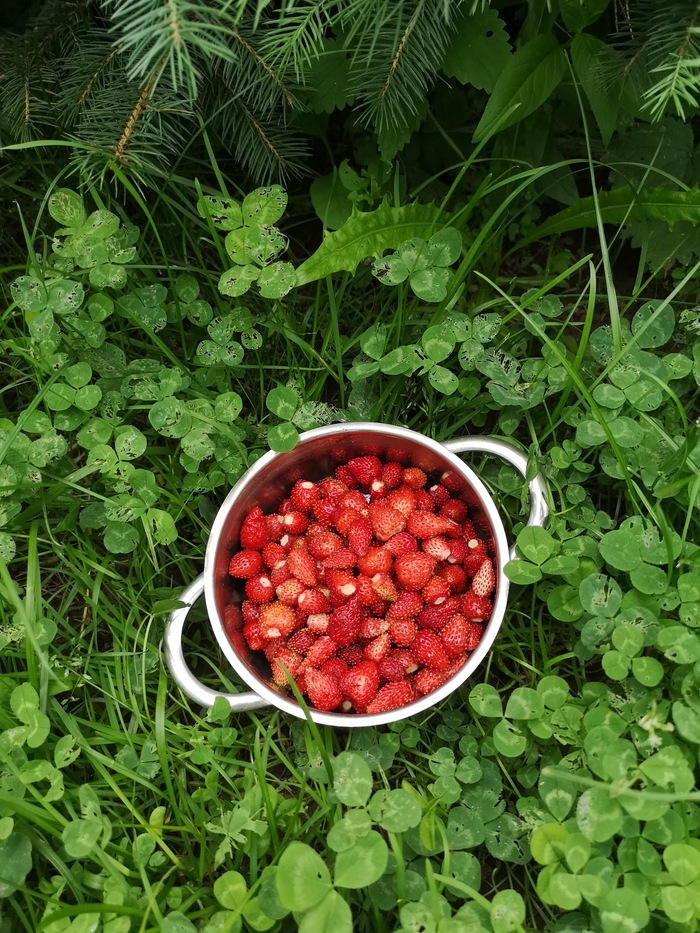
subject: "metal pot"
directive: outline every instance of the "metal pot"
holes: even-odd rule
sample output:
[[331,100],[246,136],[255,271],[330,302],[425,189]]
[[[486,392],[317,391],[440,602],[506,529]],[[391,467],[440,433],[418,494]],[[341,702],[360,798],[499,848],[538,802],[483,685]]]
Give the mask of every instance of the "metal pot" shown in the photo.
[[[512,464],[525,478],[528,457],[505,442],[477,436],[460,438],[442,444],[408,429],[377,423],[345,423],[306,431],[290,453],[267,452],[233,486],[215,518],[207,546],[203,573],[181,593],[181,601],[188,604],[170,614],[164,638],[165,658],[174,679],[185,694],[201,706],[209,707],[222,696],[236,712],[273,706],[301,719],[306,714],[293,698],[282,694],[268,684],[267,662],[249,649],[240,631],[238,603],[243,599],[240,583],[227,574],[231,555],[237,549],[241,523],[252,505],[260,505],[265,513],[274,511],[298,478],[317,480],[332,473],[336,465],[364,452],[401,459],[421,468],[431,477],[443,477],[459,488],[455,495],[463,499],[485,539],[490,543],[497,580],[492,614],[476,650],[470,655],[465,665],[443,686],[406,706],[383,714],[349,714],[309,710],[315,722],[342,727],[372,726],[412,716],[440,702],[472,676],[489,652],[504,618],[510,584],[502,569],[513,554],[509,551],[504,526],[492,497],[474,471],[457,457],[458,453],[473,452],[495,454]],[[251,692],[232,694],[216,691],[201,683],[190,670],[183,655],[182,640],[184,624],[191,605],[204,591],[211,628],[225,657],[242,680],[251,688]],[[528,525],[543,526],[548,514],[545,485],[540,475],[529,482],[531,509]]]

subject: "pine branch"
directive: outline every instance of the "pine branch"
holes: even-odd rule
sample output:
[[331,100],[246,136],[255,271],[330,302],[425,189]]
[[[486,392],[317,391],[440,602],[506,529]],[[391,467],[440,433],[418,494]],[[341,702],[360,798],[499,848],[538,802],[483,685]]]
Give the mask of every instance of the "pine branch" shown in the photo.
[[305,2],[283,4],[277,13],[276,19],[267,23],[263,36],[261,48],[270,61],[283,70],[291,68],[298,83],[302,82],[304,72],[319,55],[329,26],[332,21],[332,14],[339,5],[338,0],[305,0]]

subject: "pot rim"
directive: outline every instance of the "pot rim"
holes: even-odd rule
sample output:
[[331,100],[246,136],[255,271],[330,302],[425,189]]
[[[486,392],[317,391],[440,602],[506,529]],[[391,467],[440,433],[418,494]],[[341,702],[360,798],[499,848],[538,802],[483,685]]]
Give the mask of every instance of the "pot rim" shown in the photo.
[[[302,433],[291,454],[306,442],[319,438],[352,433],[359,433],[388,435],[422,445],[440,457],[466,480],[479,499],[481,507],[490,521],[497,553],[497,585],[492,614],[475,651],[471,653],[465,665],[448,681],[434,691],[407,705],[385,713],[370,714],[321,712],[310,707],[309,714],[316,723],[338,727],[362,727],[379,725],[410,717],[426,710],[440,702],[461,686],[481,664],[491,648],[503,621],[510,584],[502,569],[509,558],[509,550],[502,519],[490,494],[483,483],[470,467],[441,443],[410,429],[378,422],[345,422],[313,429]],[[250,670],[240,659],[227,635],[216,605],[214,565],[226,519],[234,505],[253,479],[284,453],[269,451],[257,460],[235,484],[228,493],[213,522],[206,549],[204,565],[204,588],[209,621],[217,641],[226,658],[244,683],[271,705],[298,718],[305,719],[307,715],[295,700],[282,696],[261,680],[252,676]]]

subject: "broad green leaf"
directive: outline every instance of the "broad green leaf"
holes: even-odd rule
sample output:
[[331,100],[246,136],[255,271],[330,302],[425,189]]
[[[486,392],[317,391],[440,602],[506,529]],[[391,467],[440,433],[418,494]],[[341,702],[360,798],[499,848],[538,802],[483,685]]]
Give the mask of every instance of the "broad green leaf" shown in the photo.
[[10,288],[12,299],[23,312],[40,312],[46,307],[48,300],[48,294],[43,282],[32,274],[19,277],[12,282]]
[[536,719],[544,714],[544,705],[541,695],[535,690],[528,687],[517,687],[512,692],[507,702],[504,717],[511,719],[531,720]]
[[700,852],[692,846],[685,844],[670,844],[663,852],[663,860],[666,867],[676,884],[684,886],[700,878]]
[[518,549],[528,561],[539,565],[545,562],[555,551],[558,547],[550,533],[542,527],[534,526],[522,529],[516,538]]
[[283,386],[279,386],[272,389],[267,395],[265,400],[267,408],[278,417],[285,420],[290,420],[296,411],[299,405],[299,398],[298,394],[288,387]]
[[68,823],[62,831],[61,837],[66,851],[71,858],[81,859],[89,856],[95,847],[102,832],[102,822],[98,819],[91,818],[89,819],[76,819]]
[[638,537],[628,531],[622,530],[613,530],[602,536],[599,546],[601,554],[606,562],[612,567],[618,570],[627,571],[633,570],[641,564],[641,557]]
[[577,589],[570,585],[562,585],[554,588],[549,594],[547,598],[547,607],[552,616],[559,621],[566,622],[572,622],[578,620],[583,613],[583,607]]
[[[547,100],[560,82],[566,70],[566,54],[552,35],[542,34],[521,46],[509,60],[498,77],[484,112],[474,133],[473,140],[478,142],[518,122],[533,112]],[[514,110],[506,115],[515,106]]]
[[48,297],[46,308],[52,313],[58,316],[62,316],[74,313],[81,307],[85,294],[83,286],[79,283],[66,280],[54,282],[48,287]]
[[401,833],[418,826],[421,820],[421,809],[417,801],[405,790],[399,788],[392,790],[381,790],[376,792],[370,800],[369,811],[372,818],[380,827],[391,833]]
[[285,422],[274,426],[268,431],[267,437],[270,448],[277,452],[286,452],[292,450],[298,441],[299,435],[295,426],[289,422]]
[[462,235],[458,230],[452,227],[446,226],[433,235],[427,242],[427,257],[432,265],[446,267],[456,263],[462,253]]
[[0,842],[0,899],[8,897],[22,886],[26,877],[32,869],[32,846],[29,838],[23,832],[14,832]]
[[75,192],[69,189],[62,188],[54,191],[49,199],[48,208],[51,217],[64,227],[80,227],[84,223],[86,216],[82,198]]
[[527,746],[527,738],[518,727],[505,720],[502,720],[495,725],[492,735],[495,747],[500,754],[512,758],[518,757],[523,754]]
[[383,357],[385,350],[388,333],[386,325],[375,324],[361,335],[360,342],[363,352],[373,360],[378,361]]
[[258,286],[260,294],[263,298],[276,299],[281,298],[288,294],[296,284],[296,271],[290,262],[275,262],[263,269],[258,278]]
[[569,834],[568,830],[562,825],[558,823],[545,823],[536,827],[531,837],[530,846],[533,857],[540,865],[550,865],[562,860],[565,856],[565,849]]
[[632,658],[631,666],[633,675],[638,682],[647,687],[655,687],[660,683],[664,675],[664,670],[663,666],[657,659],[646,656]]
[[608,0],[559,0],[559,8],[566,27],[573,32],[578,32],[586,26],[594,22],[604,13],[608,6]]
[[579,596],[584,609],[594,615],[598,615],[607,618],[612,618],[618,611],[622,603],[622,592],[618,582],[605,575],[596,573],[589,575],[583,579],[579,585]]
[[111,553],[118,554],[122,554],[131,553],[138,545],[139,541],[139,537],[138,533],[134,527],[128,523],[112,521],[108,521],[105,527],[104,540],[105,546]]
[[249,226],[255,225],[266,226],[274,225],[282,216],[287,206],[287,193],[279,184],[265,187],[261,187],[248,194],[244,199],[242,206],[243,223]]
[[426,302],[437,303],[445,298],[452,273],[449,269],[438,267],[430,267],[410,274],[409,285],[418,298]]
[[94,266],[90,269],[89,276],[89,280],[93,288],[100,289],[108,288],[119,289],[123,288],[127,282],[127,274],[125,270],[121,265],[106,262]]
[[337,797],[344,805],[353,807],[365,805],[372,791],[373,780],[371,771],[365,759],[359,753],[348,751],[338,754],[333,761],[333,788]]
[[436,362],[442,362],[452,353],[455,347],[456,341],[454,334],[450,329],[442,325],[436,325],[426,329],[421,339],[422,346],[428,358]]
[[330,890],[321,901],[305,913],[300,920],[297,933],[352,933],[353,929],[352,913],[348,904],[336,890]]
[[477,715],[487,718],[500,718],[503,714],[502,702],[500,696],[495,688],[489,684],[483,683],[475,686],[471,691],[469,697],[469,704]]
[[330,875],[324,861],[308,844],[292,841],[283,851],[279,861],[276,877],[277,892],[282,903],[288,910],[297,911],[307,910],[320,902],[331,889]]
[[459,379],[447,368],[436,364],[429,369],[428,378],[430,385],[438,391],[445,395],[451,395],[459,388]]
[[645,898],[630,889],[623,888],[610,891],[599,905],[600,917],[604,933],[637,933],[645,928],[649,920],[649,912]]
[[491,922],[495,933],[511,933],[517,929],[520,929],[525,920],[526,911],[524,902],[520,894],[513,890],[505,890],[495,893],[491,903]]
[[[197,929],[194,925],[184,914],[179,911],[172,911],[165,916],[160,927],[160,933],[197,933]],[[236,933],[235,928],[233,928],[232,933]]]
[[575,802],[577,794],[573,784],[556,776],[543,776],[540,780],[538,787],[540,795],[545,804],[556,820],[563,821],[569,814]]
[[326,229],[336,230],[350,217],[352,210],[352,203],[348,196],[348,191],[341,182],[338,170],[335,166],[331,175],[317,177],[311,184],[309,192],[313,208]]
[[603,788],[594,788],[584,791],[578,801],[576,811],[576,817],[580,831],[590,842],[603,842],[613,837],[619,830],[622,824],[623,812],[618,802]]
[[388,858],[388,847],[381,835],[372,829],[370,832],[356,840],[352,847],[344,850],[337,855],[335,864],[334,877],[335,886],[346,888],[364,888],[378,880],[386,869]]
[[233,871],[228,871],[218,877],[214,880],[213,891],[214,895],[221,906],[230,910],[235,910],[240,908],[245,901],[247,893],[247,886],[245,878],[239,872]]
[[225,248],[232,261],[239,265],[244,266],[250,263],[260,266],[266,265],[270,261],[278,256],[286,247],[287,243],[286,238],[275,228],[254,226],[256,227],[245,227],[229,232],[225,241]]
[[663,346],[671,339],[675,326],[675,315],[672,307],[666,302],[659,300],[652,300],[643,305],[634,315],[631,326],[632,332],[637,338],[637,345],[642,348],[657,348]]
[[504,571],[509,580],[514,583],[521,585],[530,585],[535,583],[542,579],[542,572],[539,567],[525,560],[516,559],[508,562],[504,567]]
[[197,201],[197,212],[204,218],[209,217],[216,226],[225,231],[234,230],[240,227],[243,222],[241,208],[237,202],[230,199],[220,199],[209,196],[204,196]]
[[460,15],[444,61],[443,69],[448,77],[454,77],[463,84],[470,84],[491,93],[499,76],[509,62],[512,54],[508,35],[504,22],[500,19],[496,10],[488,9],[477,12],[465,9]]
[[219,291],[224,295],[232,297],[239,297],[249,290],[252,284],[258,277],[260,273],[260,268],[251,264],[252,265],[235,266],[222,274],[219,280],[218,287]]
[[338,230],[327,235],[319,247],[297,270],[297,286],[315,281],[335,272],[344,271],[354,273],[359,263],[366,258],[380,258],[386,250],[395,249],[412,237],[429,237],[437,220],[437,208],[433,205],[416,203],[394,208],[385,201],[379,208],[370,212],[361,212],[355,209],[346,223]]
[[403,259],[397,252],[393,254],[374,261],[372,268],[372,274],[383,284],[390,286],[394,286],[403,282],[408,278],[410,271]]
[[403,346],[395,349],[386,355],[379,361],[382,372],[388,375],[411,375],[421,365],[423,361],[419,355],[416,348],[412,346]]

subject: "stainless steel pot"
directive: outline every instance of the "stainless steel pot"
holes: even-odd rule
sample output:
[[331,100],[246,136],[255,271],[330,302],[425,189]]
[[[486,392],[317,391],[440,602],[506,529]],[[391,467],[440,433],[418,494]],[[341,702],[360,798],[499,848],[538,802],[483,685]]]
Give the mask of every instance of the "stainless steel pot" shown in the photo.
[[[252,504],[260,505],[264,512],[273,512],[298,478],[319,479],[332,473],[337,464],[364,453],[402,458],[423,469],[429,476],[444,477],[460,490],[454,494],[463,499],[492,549],[497,580],[492,614],[476,650],[469,657],[466,664],[442,687],[406,706],[383,714],[347,714],[309,710],[315,722],[342,727],[361,727],[386,723],[415,715],[441,701],[472,676],[489,652],[504,618],[510,584],[502,569],[511,557],[503,524],[492,497],[474,471],[456,456],[464,452],[490,453],[505,459],[526,477],[527,456],[505,442],[477,436],[440,443],[408,429],[377,423],[344,423],[304,432],[292,451],[280,454],[271,451],[260,458],[232,488],[215,518],[206,549],[204,571],[180,596],[186,605],[170,614],[164,638],[165,658],[173,678],[186,695],[201,706],[210,707],[219,696],[225,698],[235,712],[273,706],[301,719],[306,715],[296,701],[272,688],[267,681],[269,674],[260,658],[248,648],[240,630],[238,604],[243,599],[240,583],[228,575],[229,558],[237,548],[241,524]],[[185,661],[182,645],[183,630],[190,607],[204,592],[211,628],[225,657],[251,691],[231,694],[214,690],[197,680]],[[545,485],[540,475],[529,482],[531,508],[528,525],[543,526],[548,514]]]

